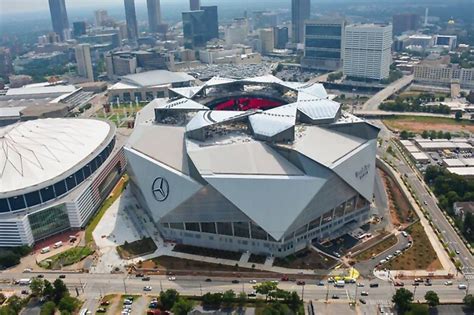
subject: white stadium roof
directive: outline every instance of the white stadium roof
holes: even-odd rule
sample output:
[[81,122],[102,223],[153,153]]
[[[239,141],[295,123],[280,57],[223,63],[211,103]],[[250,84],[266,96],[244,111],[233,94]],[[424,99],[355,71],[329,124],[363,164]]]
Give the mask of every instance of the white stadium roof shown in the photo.
[[112,128],[110,124],[104,121],[88,119],[42,119],[18,123],[0,129],[0,194],[16,191],[45,183],[70,171],[83,161],[88,158],[105,143]]
[[121,80],[124,83],[133,85],[139,87],[145,87],[167,85],[167,84],[183,82],[194,81],[195,78],[183,72],[173,72],[165,70],[154,70],[140,73],[127,75],[122,77]]

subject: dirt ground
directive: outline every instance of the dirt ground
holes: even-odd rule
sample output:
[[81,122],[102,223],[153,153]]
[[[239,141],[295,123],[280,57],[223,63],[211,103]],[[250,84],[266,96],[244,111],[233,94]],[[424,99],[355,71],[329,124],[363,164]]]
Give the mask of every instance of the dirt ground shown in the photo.
[[439,118],[440,119],[435,118],[417,117],[418,118],[407,117],[405,118],[390,119],[384,120],[385,125],[391,129],[400,131],[404,130],[411,131],[417,133],[421,133],[426,130],[427,131],[434,130],[438,131],[441,130],[445,132],[449,131],[449,132],[453,133],[466,132],[474,133],[474,123],[467,122],[459,123],[455,122],[453,119]]

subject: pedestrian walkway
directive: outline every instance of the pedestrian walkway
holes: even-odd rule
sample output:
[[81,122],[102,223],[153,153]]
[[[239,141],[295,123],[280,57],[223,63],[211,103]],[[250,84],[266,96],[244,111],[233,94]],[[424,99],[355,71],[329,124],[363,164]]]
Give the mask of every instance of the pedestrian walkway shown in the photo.
[[248,261],[250,257],[250,253],[248,252],[244,252],[241,256],[240,260],[239,261],[239,265],[244,263],[248,263]]

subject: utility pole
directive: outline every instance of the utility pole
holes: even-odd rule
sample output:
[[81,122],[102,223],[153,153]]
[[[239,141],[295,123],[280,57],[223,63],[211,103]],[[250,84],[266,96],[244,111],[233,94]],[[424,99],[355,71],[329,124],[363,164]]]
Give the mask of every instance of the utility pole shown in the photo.
[[160,292],[163,292],[162,280],[160,280]]
[[328,302],[329,294],[329,283],[327,283],[327,287],[326,298],[326,304]]
[[124,281],[126,280],[124,276],[123,281],[123,282],[125,294],[127,294],[126,282]]
[[304,300],[304,290],[305,286],[303,283],[302,290],[302,295],[301,299]]
[[354,303],[357,304],[357,300],[358,286],[356,282],[356,286],[354,299]]
[[200,289],[200,294],[202,298],[202,287],[201,282],[199,283]]

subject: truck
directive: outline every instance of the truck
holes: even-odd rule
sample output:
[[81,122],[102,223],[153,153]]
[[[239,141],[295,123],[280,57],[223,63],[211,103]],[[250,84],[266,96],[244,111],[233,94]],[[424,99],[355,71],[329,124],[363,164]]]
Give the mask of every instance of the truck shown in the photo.
[[55,248],[59,248],[59,247],[63,246],[63,242],[61,241],[59,241],[55,243],[53,247]]
[[48,246],[46,247],[45,247],[41,249],[41,254],[44,254],[50,252],[50,247]]
[[345,285],[345,281],[343,280],[339,280],[335,282],[334,286],[336,287],[343,288]]

